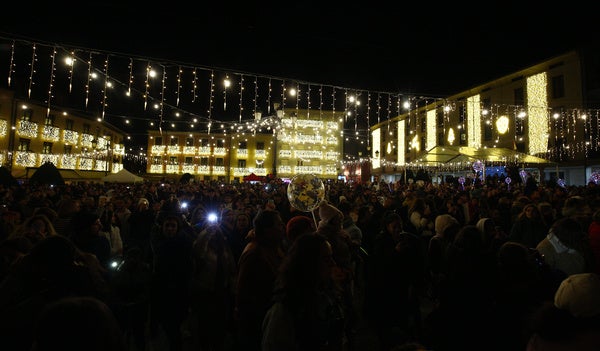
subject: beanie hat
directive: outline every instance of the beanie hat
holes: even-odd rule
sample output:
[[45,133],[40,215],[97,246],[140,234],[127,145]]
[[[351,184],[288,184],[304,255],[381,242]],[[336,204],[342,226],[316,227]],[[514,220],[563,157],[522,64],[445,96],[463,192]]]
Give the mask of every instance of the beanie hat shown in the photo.
[[313,220],[307,216],[301,215],[296,215],[289,220],[286,226],[286,235],[291,244],[298,236],[305,233],[309,233],[314,231],[314,227]]
[[448,214],[441,214],[443,215],[438,215],[435,220],[434,229],[435,227],[435,233],[438,235],[443,235],[445,230],[449,227],[454,224],[459,224],[459,222],[452,216]]
[[338,209],[330,204],[324,199],[319,206],[319,216],[322,222],[327,223],[332,222],[336,220],[341,223],[344,217],[342,212]]
[[600,275],[593,273],[581,273],[572,275],[563,280],[556,292],[554,298],[554,303],[555,307],[565,310],[575,317],[592,317],[600,315]]

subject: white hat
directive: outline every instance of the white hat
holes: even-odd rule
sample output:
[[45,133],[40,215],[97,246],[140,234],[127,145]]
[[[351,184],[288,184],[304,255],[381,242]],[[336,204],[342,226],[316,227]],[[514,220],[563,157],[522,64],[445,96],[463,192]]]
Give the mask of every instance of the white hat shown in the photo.
[[575,317],[590,317],[600,315],[600,275],[593,273],[582,273],[572,275],[563,280],[556,292],[554,298],[554,304],[557,308],[569,311]]

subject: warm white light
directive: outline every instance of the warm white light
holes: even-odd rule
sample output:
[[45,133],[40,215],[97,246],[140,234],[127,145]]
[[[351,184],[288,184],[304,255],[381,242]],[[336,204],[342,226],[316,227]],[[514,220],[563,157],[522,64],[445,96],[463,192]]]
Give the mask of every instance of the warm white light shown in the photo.
[[223,83],[224,83],[224,87],[227,88],[229,88],[231,85],[231,81],[229,79],[225,79]]
[[450,144],[451,146],[455,140],[455,134],[453,128],[449,128],[448,132],[448,136],[447,139]]
[[74,64],[75,60],[74,58],[70,57],[71,56],[65,58],[65,63],[70,66],[72,66]]
[[293,97],[297,95],[297,92],[295,88],[291,88],[289,91],[289,95]]
[[157,72],[155,70],[151,69],[150,69],[148,73],[149,77],[153,78],[157,76]]
[[410,104],[409,101],[405,101],[403,104],[403,106],[405,109],[409,109],[410,108]]
[[508,130],[509,124],[509,120],[507,116],[503,115],[498,118],[496,122],[496,127],[497,131],[501,134],[505,134]]
[[348,98],[348,100],[350,103],[354,103],[355,99],[356,98],[352,95],[351,94]]

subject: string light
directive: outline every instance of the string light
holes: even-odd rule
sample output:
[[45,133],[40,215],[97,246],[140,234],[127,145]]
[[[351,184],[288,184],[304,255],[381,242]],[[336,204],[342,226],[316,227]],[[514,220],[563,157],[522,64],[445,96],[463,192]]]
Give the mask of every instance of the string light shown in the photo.
[[87,108],[89,100],[90,87],[90,83],[92,78],[92,51],[91,53],[90,51],[89,56],[87,63],[88,63],[87,74],[86,90],[85,99],[85,107]]
[[46,116],[47,118],[50,114],[51,104],[53,92],[53,84],[55,76],[55,72],[56,48],[53,48],[51,56],[51,64],[49,82],[48,96],[47,103],[47,112]]
[[[145,83],[144,102],[144,110],[147,110],[147,106],[149,91],[150,86],[149,81],[150,73],[152,70],[151,66],[150,61],[148,61],[146,69]],[[160,124],[159,127],[160,129]],[[161,133],[162,135],[162,130]]]
[[31,97],[32,86],[34,85],[33,77],[34,79],[35,67],[35,63],[37,59],[36,54],[36,45],[37,44],[33,43],[32,50],[32,55],[30,65],[29,83],[28,90],[28,98],[32,98]]
[[15,62],[14,64],[15,45],[15,40],[12,40],[11,45],[11,51],[9,64],[8,77],[8,85],[10,88],[11,84],[12,75],[14,72],[14,68]]
[[126,96],[131,96],[131,87],[133,83],[133,59],[130,58],[129,61],[129,66],[128,64],[129,72],[128,87],[127,89]]
[[108,68],[109,56],[107,56],[105,60],[104,69],[104,77],[105,77],[104,81],[104,85],[102,93],[103,93],[102,104],[102,120],[104,120],[106,108],[108,104],[107,99],[107,90],[109,82]]
[[244,84],[243,86],[244,80],[244,74],[240,75],[240,89],[239,112],[239,120],[240,124],[242,120],[243,108],[243,96]]

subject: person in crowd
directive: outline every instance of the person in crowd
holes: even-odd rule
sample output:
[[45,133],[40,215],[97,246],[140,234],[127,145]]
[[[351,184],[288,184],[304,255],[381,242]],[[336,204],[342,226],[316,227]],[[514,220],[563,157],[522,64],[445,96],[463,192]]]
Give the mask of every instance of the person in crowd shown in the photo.
[[108,239],[110,246],[110,258],[122,258],[124,252],[123,247],[123,243],[120,232],[120,228],[118,225],[118,218],[114,214],[113,210],[106,210],[108,211],[103,211],[101,216],[100,216],[102,227],[101,233]]
[[342,225],[343,229],[347,232],[355,246],[360,247],[362,244],[362,232],[360,228],[356,224],[355,220],[356,214],[355,209],[350,201],[344,200],[338,205],[338,209],[342,212],[343,216],[343,221]]
[[523,207],[521,212],[513,223],[509,236],[509,240],[519,242],[530,248],[535,248],[538,244],[546,235],[549,228],[544,223],[538,208],[534,203],[526,203]]
[[59,234],[68,237],[72,236],[71,220],[81,211],[81,204],[79,200],[72,198],[63,198],[60,202],[58,206],[57,213],[57,217],[53,223],[53,225],[58,235]]
[[278,275],[273,304],[266,313],[262,326],[262,338],[261,343],[263,351],[280,350],[322,350],[339,351],[346,350],[345,321],[344,304],[337,291],[332,276],[335,263],[331,246],[326,237],[320,234],[305,233],[300,235],[293,243],[288,254],[282,264]]
[[461,226],[456,218],[449,214],[439,214],[435,220],[435,234],[428,243],[427,250],[427,260],[429,275],[431,286],[431,292],[433,299],[438,297],[440,285],[444,277],[444,270],[446,266],[446,254],[448,246],[452,243],[456,234],[460,230]]
[[561,209],[561,217],[571,217],[577,220],[583,228],[588,228],[592,220],[592,216],[593,212],[590,206],[589,201],[582,196],[578,195],[570,196],[565,200]]
[[111,309],[102,301],[94,297],[66,297],[53,302],[45,307],[36,321],[31,351],[53,351],[57,350],[70,351],[88,350],[93,351],[127,351],[127,347],[123,333]]
[[360,258],[358,248],[352,241],[348,233],[343,228],[343,213],[324,199],[319,205],[318,210],[319,218],[316,233],[323,235],[327,238],[332,247],[333,257],[336,263],[334,270],[336,283],[337,283],[344,301],[347,315],[347,325],[348,329],[352,329],[356,321],[356,313],[354,304],[354,300],[356,267],[356,263]]
[[548,350],[556,351],[569,350],[587,351],[598,350],[600,346],[600,276],[594,273],[589,272],[571,275],[563,280],[556,291],[553,301],[545,304],[540,307],[532,318],[528,326],[529,337],[526,349],[527,351]]
[[33,215],[25,219],[25,221],[18,227],[15,230],[9,237],[16,238],[21,238],[28,241],[30,246],[35,244],[43,239],[48,236],[57,235],[57,233],[52,223],[46,216],[41,214],[36,214],[38,215]]
[[3,335],[2,342],[3,349],[15,351],[30,351],[33,339],[33,334],[36,320],[45,306],[50,303],[64,297],[83,296],[89,296],[97,298],[103,301],[108,301],[110,294],[110,289],[103,273],[103,269],[94,255],[83,252],[76,247],[71,240],[61,235],[55,235],[46,237],[34,245],[29,252],[13,264],[9,272],[0,285],[0,329]]
[[237,331],[237,343],[245,349],[255,351],[261,349],[261,334],[262,322],[267,311],[272,303],[272,295],[277,274],[284,256],[282,241],[285,234],[285,225],[277,211],[264,210],[259,212],[253,221],[253,232],[251,241],[246,245],[238,263],[238,271],[235,294],[235,315]]
[[198,234],[193,247],[194,269],[192,284],[192,311],[198,323],[197,333],[198,341],[202,350],[223,350],[225,346],[225,341],[234,335],[233,324],[233,306],[237,268],[237,263],[221,227],[217,223],[208,226]]
[[155,337],[158,332],[158,328],[161,327],[167,338],[171,351],[181,351],[183,347],[183,337],[181,329],[183,323],[188,316],[190,305],[190,299],[193,268],[193,243],[185,232],[180,212],[172,212],[170,207],[167,212],[162,214],[152,233],[153,269],[151,287],[150,309],[151,313],[151,331]]
[[[426,319],[426,337],[434,350],[455,350],[459,348],[465,350],[471,350],[478,349],[489,337],[490,331],[487,327],[491,319],[490,314],[493,304],[493,291],[496,267],[496,258],[483,248],[482,238],[481,234],[475,225],[466,225],[459,230],[452,243],[447,250],[447,258],[444,273],[444,280],[440,287],[438,302]],[[463,342],[467,339],[471,340],[467,345]]]
[[508,235],[500,229],[492,218],[485,217],[478,220],[476,224],[477,229],[481,232],[484,248],[485,250],[489,250],[491,253],[495,255],[499,249],[501,245],[508,241]]
[[[128,218],[129,236],[125,244],[125,250],[136,248],[140,249],[145,261],[150,264],[152,264],[152,252],[150,243],[151,241],[150,234],[155,223],[157,214],[150,206],[149,200],[145,198],[140,198],[137,203],[137,207],[131,213]],[[119,221],[118,215],[115,221]]]
[[552,298],[556,287],[553,281],[548,281],[549,277],[546,273],[543,258],[535,252],[520,243],[508,241],[500,246],[496,256],[498,273],[494,286],[494,297],[495,301],[492,312],[493,319],[490,328],[493,340],[497,341],[492,345],[487,344],[489,349],[500,351],[505,350],[524,350],[527,343],[524,331],[531,316],[548,298]]
[[81,250],[94,255],[103,267],[108,268],[109,262],[111,255],[111,248],[109,240],[102,232],[103,227],[99,216],[94,212],[82,212],[72,219],[72,226],[73,230],[72,239],[74,244]]
[[384,215],[381,230],[376,239],[369,266],[367,292],[367,306],[368,316],[377,330],[381,350],[388,350],[394,345],[411,340],[416,340],[420,335],[421,314],[419,304],[419,296],[423,291],[425,285],[426,255],[423,241],[416,234],[403,231],[403,224],[401,216],[394,212],[390,211]]
[[594,263],[593,253],[589,243],[589,239],[581,225],[577,220],[571,217],[565,217],[556,221],[550,229],[546,237],[538,244],[536,248],[543,256],[545,261],[553,268],[562,272],[567,276],[574,274],[593,271]]
[[292,246],[297,237],[303,234],[308,233],[313,233],[316,229],[313,219],[305,215],[300,214],[294,216],[287,222],[286,227],[286,233],[285,242],[286,252]]
[[434,222],[435,218],[430,218],[431,214],[432,214],[431,209],[423,197],[417,197],[409,210],[409,219],[412,225],[416,230],[415,234],[422,236],[428,239],[433,235],[434,226]]
[[595,262],[593,271],[598,274],[600,274],[600,210],[596,210],[592,217],[592,222],[589,226],[587,231],[588,235],[589,242],[592,253],[594,257],[594,262]]

